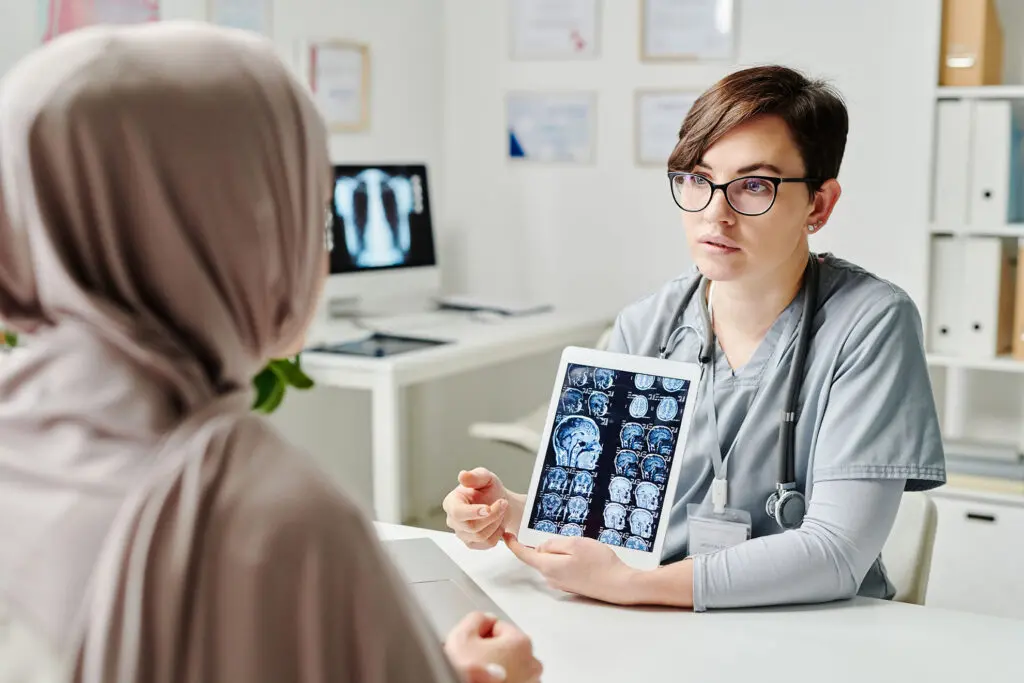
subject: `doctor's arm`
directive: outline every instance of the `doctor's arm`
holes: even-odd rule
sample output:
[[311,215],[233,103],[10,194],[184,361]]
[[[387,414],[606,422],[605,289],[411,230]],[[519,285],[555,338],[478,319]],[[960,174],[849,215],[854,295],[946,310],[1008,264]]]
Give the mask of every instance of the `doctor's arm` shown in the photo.
[[820,481],[815,486],[802,527],[776,535],[758,538],[713,554],[699,556],[633,576],[626,601],[639,604],[668,604],[696,609],[719,608],[825,602],[854,597],[865,575],[880,553],[895,519],[905,484],[903,479],[851,480]]

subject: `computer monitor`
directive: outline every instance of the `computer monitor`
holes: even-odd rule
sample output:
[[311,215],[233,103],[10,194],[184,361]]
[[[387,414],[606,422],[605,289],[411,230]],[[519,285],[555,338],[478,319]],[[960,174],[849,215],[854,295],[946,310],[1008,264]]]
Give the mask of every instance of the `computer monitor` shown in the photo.
[[436,295],[440,286],[440,274],[436,256],[426,166],[422,164],[388,164],[356,165],[334,165],[334,185],[331,199],[334,245],[330,258],[330,275],[325,291],[328,313],[335,315],[366,313],[368,307],[384,306],[401,301],[425,301]]

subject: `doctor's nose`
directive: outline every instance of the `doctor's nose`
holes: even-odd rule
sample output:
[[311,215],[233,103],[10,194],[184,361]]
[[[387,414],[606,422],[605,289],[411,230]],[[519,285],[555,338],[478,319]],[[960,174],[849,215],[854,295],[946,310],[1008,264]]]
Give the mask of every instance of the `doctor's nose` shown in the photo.
[[724,190],[720,189],[714,189],[710,202],[702,212],[702,216],[706,223],[721,223],[734,224],[736,219],[736,214],[729,204]]

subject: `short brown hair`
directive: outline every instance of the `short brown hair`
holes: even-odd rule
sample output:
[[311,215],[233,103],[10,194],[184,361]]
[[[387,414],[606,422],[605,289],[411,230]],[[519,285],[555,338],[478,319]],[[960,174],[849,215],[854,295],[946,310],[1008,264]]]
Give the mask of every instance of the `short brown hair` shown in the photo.
[[[848,113],[841,96],[824,81],[809,79],[800,72],[786,67],[774,65],[749,68],[735,72],[725,77],[702,94],[690,109],[679,130],[679,140],[668,161],[668,169],[674,171],[691,171],[702,159],[708,148],[732,129],[761,115],[777,115],[785,121],[804,162],[805,176],[822,181],[837,177],[845,150],[848,131]],[[812,192],[820,188],[820,183],[808,183]]]

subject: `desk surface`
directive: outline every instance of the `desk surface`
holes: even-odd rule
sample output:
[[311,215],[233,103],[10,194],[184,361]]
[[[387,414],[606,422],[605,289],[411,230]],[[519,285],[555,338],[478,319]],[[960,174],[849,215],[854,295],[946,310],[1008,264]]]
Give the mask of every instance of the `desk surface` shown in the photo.
[[318,376],[327,384],[359,384],[359,379],[389,375],[400,384],[422,381],[445,375],[512,360],[574,343],[596,344],[600,334],[613,320],[615,316],[557,311],[518,317],[481,317],[453,311],[436,311],[401,316],[363,319],[358,323],[341,321],[316,324],[309,335],[308,346],[349,341],[365,337],[372,331],[450,341],[444,345],[383,358],[374,358],[308,351],[303,353],[303,365],[316,380]]
[[407,527],[377,524],[381,538],[432,537],[533,639],[536,653],[546,667],[544,682],[576,681],[629,683],[752,681],[759,683],[823,680],[830,683],[887,681],[917,683],[983,681],[987,683],[1024,681],[1024,620],[1003,619],[861,598],[827,605],[702,613],[656,608],[620,608],[577,598],[547,588],[534,571],[518,562],[503,545],[488,551],[471,551],[452,535]]

